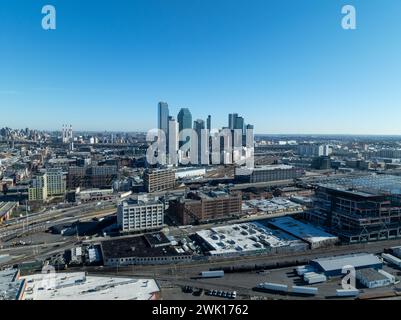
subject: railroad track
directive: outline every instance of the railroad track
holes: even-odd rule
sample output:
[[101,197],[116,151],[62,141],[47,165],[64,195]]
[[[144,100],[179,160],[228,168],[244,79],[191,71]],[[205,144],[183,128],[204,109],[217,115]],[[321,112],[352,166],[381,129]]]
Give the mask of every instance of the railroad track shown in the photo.
[[111,274],[121,274],[125,273],[133,275],[138,274],[149,276],[159,275],[173,272],[178,273],[186,273],[190,272],[194,273],[201,268],[205,269],[216,268],[222,268],[231,266],[246,265],[252,266],[253,264],[264,263],[277,263],[289,261],[300,261],[311,260],[320,257],[345,254],[350,253],[364,252],[371,253],[380,253],[385,248],[392,246],[399,245],[401,240],[393,240],[363,244],[358,244],[328,248],[316,249],[298,253],[279,254],[241,257],[230,258],[213,261],[207,261],[195,263],[160,265],[138,265],[105,267],[101,269],[88,267],[86,270],[89,272],[103,272]]

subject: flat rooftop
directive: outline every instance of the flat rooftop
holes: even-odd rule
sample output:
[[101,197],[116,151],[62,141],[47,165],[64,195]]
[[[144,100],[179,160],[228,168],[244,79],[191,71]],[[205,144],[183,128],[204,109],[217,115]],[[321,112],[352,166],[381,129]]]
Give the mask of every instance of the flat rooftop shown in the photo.
[[313,243],[330,240],[334,241],[338,239],[337,237],[317,228],[313,225],[304,223],[293,218],[285,216],[285,217],[276,218],[269,220],[269,224],[275,227],[285,231],[298,238],[304,240],[308,242]]
[[348,255],[336,256],[325,258],[319,258],[312,261],[317,264],[326,272],[340,270],[345,266],[350,265],[356,268],[366,267],[371,266],[378,265],[382,265],[382,261],[376,256],[372,254],[362,253],[358,254],[354,254]]
[[359,191],[361,195],[370,196],[374,195],[378,193],[389,193],[395,195],[401,195],[401,176],[389,175],[379,174],[381,175],[373,174],[370,175],[356,176],[337,178],[327,178],[317,184],[323,187],[333,188],[342,191],[346,191],[350,189],[357,193]]
[[206,242],[211,249],[209,253],[213,255],[263,250],[285,246],[298,245],[303,244],[300,240],[284,234],[279,231],[274,231],[258,223],[242,223],[206,229],[195,233]]
[[160,290],[156,282],[152,279],[141,279],[93,276],[88,276],[83,272],[78,272],[74,273],[37,274],[23,277],[27,281],[27,286],[25,292],[25,300],[149,300],[155,298],[154,294],[159,292]]
[[165,246],[170,244],[171,242],[166,236],[165,234],[161,232],[156,232],[158,233],[154,233],[146,234],[145,233],[144,238],[148,243],[151,247]]
[[22,288],[23,283],[24,282],[18,279],[17,278],[18,274],[18,270],[16,269],[11,269],[7,270],[4,270],[0,271],[0,300],[15,300],[17,299]]
[[290,165],[287,165],[282,164],[278,165],[267,165],[257,166],[252,170],[256,171],[275,170],[284,170],[293,169],[294,167]]
[[369,281],[381,281],[389,279],[384,275],[380,273],[376,270],[372,268],[368,268],[366,269],[357,270],[356,273],[357,278],[360,276],[368,280]]
[[109,259],[139,257],[153,257],[174,256],[185,255],[177,252],[172,246],[152,247],[151,246],[144,236],[136,236],[132,237],[118,239],[102,241],[101,244],[104,260]]
[[121,202],[121,205],[124,206],[138,206],[153,205],[162,204],[162,202],[157,198],[153,198],[139,197],[137,198],[129,198]]
[[244,167],[239,167],[235,169],[235,173],[238,174],[247,174],[245,173],[251,174],[252,172],[259,171],[266,171],[281,170],[285,170],[294,169],[294,167],[290,165],[287,165],[281,164],[279,165],[264,165],[256,166],[252,168]]
[[297,209],[301,210],[302,206],[287,199],[283,198],[274,198],[269,200],[265,199],[255,199],[243,201],[248,205],[261,211],[266,212],[281,210],[286,210],[291,209],[295,210]]

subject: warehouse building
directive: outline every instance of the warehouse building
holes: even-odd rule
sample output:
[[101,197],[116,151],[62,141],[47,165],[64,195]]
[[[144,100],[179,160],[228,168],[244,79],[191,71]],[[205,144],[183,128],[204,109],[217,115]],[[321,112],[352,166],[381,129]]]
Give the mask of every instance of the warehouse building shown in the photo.
[[290,234],[308,243],[312,249],[334,245],[338,241],[337,237],[317,228],[310,224],[302,223],[302,222],[291,217],[286,216],[284,217],[276,218],[269,220],[269,224]]
[[175,170],[175,179],[179,180],[182,179],[200,178],[205,176],[206,174],[206,169],[204,168],[189,167],[185,167],[183,168],[179,168]]
[[23,300],[26,284],[25,280],[20,279],[20,273],[18,269],[10,269],[8,270],[4,270],[0,271],[0,300]]
[[371,268],[366,268],[368,269],[364,269],[358,270],[356,272],[356,279],[364,286],[368,288],[374,288],[387,286],[395,283],[395,277],[387,272],[383,270],[378,270]]
[[272,230],[258,223],[243,223],[211,228],[196,232],[197,239],[209,249],[208,254],[214,256],[220,256],[241,255],[262,252],[274,252],[279,249],[286,249],[289,251],[299,251],[306,250],[307,246],[304,242],[278,230]]
[[109,266],[140,265],[144,265],[148,264],[152,265],[161,264],[168,264],[192,261],[192,255],[181,251],[172,246],[170,241],[163,233],[159,232],[159,233],[148,234],[141,236],[102,241],[101,243],[101,247],[104,265]]
[[235,178],[238,182],[245,183],[250,183],[269,182],[274,181],[289,180],[298,178],[305,174],[303,169],[302,169],[287,165],[268,165],[264,166],[259,166],[254,168],[250,168],[240,167],[235,169]]
[[361,253],[359,254],[355,254],[336,256],[324,258],[319,258],[311,261],[310,266],[329,277],[338,276],[342,275],[343,268],[347,266],[351,266],[355,268],[355,270],[372,268],[377,270],[382,268],[383,262],[376,256],[372,254]]
[[156,300],[160,298],[160,289],[155,280],[150,279],[117,278],[111,277],[89,276],[82,272],[76,272],[72,273],[64,273],[36,274],[23,277],[27,281],[27,286],[25,292],[25,300]]
[[398,258],[401,258],[401,246],[395,246],[397,247],[392,247],[390,248],[392,255],[393,255]]
[[93,201],[105,201],[113,199],[114,190],[112,189],[97,189],[81,190],[81,188],[77,188],[75,194],[75,201],[78,203],[83,203]]

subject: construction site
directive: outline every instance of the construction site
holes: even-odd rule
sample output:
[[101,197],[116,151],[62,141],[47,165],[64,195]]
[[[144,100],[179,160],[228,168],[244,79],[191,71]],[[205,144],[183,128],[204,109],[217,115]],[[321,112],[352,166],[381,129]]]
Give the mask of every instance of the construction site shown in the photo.
[[322,226],[332,233],[340,237],[342,241],[351,243],[393,239],[401,237],[401,177],[388,175],[365,175],[363,176],[342,178],[338,179],[328,179],[316,185],[316,191],[313,208],[302,213],[303,218],[317,224]]

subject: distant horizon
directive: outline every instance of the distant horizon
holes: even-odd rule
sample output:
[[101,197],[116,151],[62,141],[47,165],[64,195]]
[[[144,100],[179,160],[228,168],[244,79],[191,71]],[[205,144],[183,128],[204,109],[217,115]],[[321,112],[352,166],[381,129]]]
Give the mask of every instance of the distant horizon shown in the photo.
[[[314,136],[319,137],[337,137],[335,136],[344,137],[392,137],[401,138],[401,134],[362,134],[355,133],[350,134],[346,133],[256,133],[255,131],[254,136],[262,137],[264,136],[275,137],[273,136],[282,137],[310,137]],[[97,130],[85,130],[81,129],[75,130],[73,127],[73,133],[121,133],[141,133],[145,134],[149,131],[145,130],[109,130],[105,129]],[[58,129],[40,129],[33,127],[26,127],[30,130],[36,130],[42,132],[61,132],[61,127]],[[24,130],[27,128],[15,128],[5,125],[0,125],[0,129],[3,128],[9,128],[13,130]],[[220,128],[211,128],[214,129],[222,129]],[[151,130],[156,128],[152,128]]]

